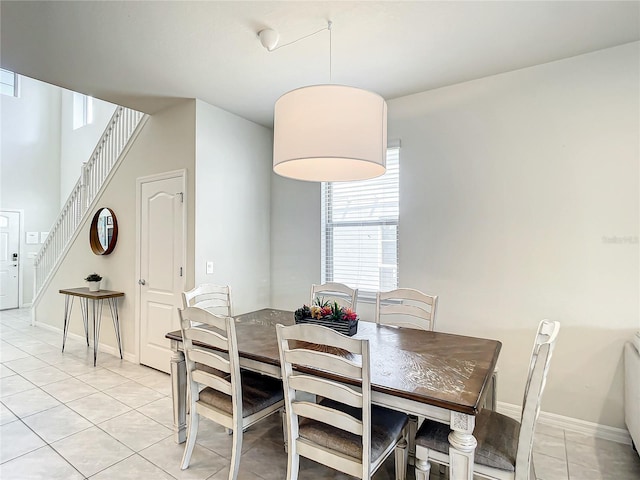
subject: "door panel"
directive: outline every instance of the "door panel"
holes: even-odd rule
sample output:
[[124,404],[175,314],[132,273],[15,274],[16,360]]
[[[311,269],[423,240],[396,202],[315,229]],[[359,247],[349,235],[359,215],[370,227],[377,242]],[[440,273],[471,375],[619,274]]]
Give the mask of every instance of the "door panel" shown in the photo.
[[140,362],[162,371],[169,372],[171,355],[170,342],[163,336],[168,332],[180,328],[177,310],[181,305],[181,294],[185,286],[183,271],[186,245],[184,227],[183,176],[141,183],[140,208],[141,221],[140,252],[140,274],[144,284],[140,285]]
[[19,306],[19,246],[20,234],[19,230],[20,216],[19,212],[10,212],[4,211],[0,213],[0,310],[18,308]]

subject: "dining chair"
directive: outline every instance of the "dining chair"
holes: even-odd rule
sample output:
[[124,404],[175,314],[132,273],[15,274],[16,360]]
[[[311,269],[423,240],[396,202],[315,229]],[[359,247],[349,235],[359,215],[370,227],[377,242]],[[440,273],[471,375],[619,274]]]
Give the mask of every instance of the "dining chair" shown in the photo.
[[[380,325],[387,325],[399,327],[419,329],[429,331],[435,330],[435,325],[438,296],[432,296],[411,288],[399,288],[391,291],[376,293],[375,322]],[[418,427],[425,418],[414,415],[409,415],[407,441],[408,439],[408,455],[412,458],[415,454],[415,437]]]
[[321,285],[312,284],[311,290],[310,305],[314,304],[315,300],[319,297],[326,301],[332,302],[337,302],[340,306],[350,308],[355,311],[357,303],[358,289],[353,289],[341,283],[329,282]]
[[428,295],[418,290],[410,288],[400,288],[386,292],[376,292],[376,300],[375,319],[377,324],[388,325],[420,329],[430,331],[435,330],[435,322],[438,297],[434,296]]
[[[475,418],[475,426],[473,434],[478,442],[473,457],[469,460],[474,462],[474,474],[485,478],[503,480],[536,480],[532,457],[532,450],[535,427],[540,408],[541,397],[544,389],[551,359],[560,326],[559,322],[543,320],[539,325],[532,351],[524,394],[523,408],[519,421],[490,410],[482,410]],[[449,426],[435,421],[426,420],[420,428],[416,437],[416,480],[428,480],[430,471],[430,461],[442,465],[449,465]]]
[[[188,468],[196,440],[200,415],[205,417],[232,431],[233,439],[229,480],[237,479],[242,448],[243,431],[260,420],[281,410],[284,404],[282,384],[279,380],[251,372],[240,372],[235,323],[234,318],[227,316],[220,316],[198,307],[189,307],[179,311],[186,364],[190,415],[188,423],[187,438],[180,469]],[[226,376],[211,375],[203,366],[226,372]],[[214,348],[202,348],[199,344],[204,344]]]
[[182,294],[183,300],[183,308],[195,306],[208,310],[219,315],[232,316],[231,287],[207,283],[198,285],[198,286]]
[[[395,452],[396,480],[405,480],[407,462],[406,439],[407,416],[403,413],[371,405],[370,357],[368,340],[360,340],[349,337],[323,326],[304,324],[285,326],[278,324],[276,328],[285,397],[288,455],[287,480],[297,480],[301,456],[361,479],[369,479],[391,453]],[[324,398],[318,403],[309,400],[315,395]],[[340,382],[335,376],[344,377],[345,383]]]

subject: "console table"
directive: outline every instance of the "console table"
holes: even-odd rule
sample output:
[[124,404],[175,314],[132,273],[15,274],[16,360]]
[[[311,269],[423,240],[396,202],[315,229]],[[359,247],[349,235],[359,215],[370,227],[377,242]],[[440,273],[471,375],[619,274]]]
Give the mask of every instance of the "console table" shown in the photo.
[[118,311],[118,298],[124,296],[123,292],[112,291],[108,290],[91,291],[86,287],[80,288],[62,289],[58,292],[65,295],[65,306],[63,336],[62,352],[64,352],[65,345],[74,298],[79,296],[87,344],[89,347],[89,334],[88,330],[89,312],[91,312],[91,320],[93,325],[94,357],[94,367],[96,365],[103,301],[107,300],[110,309],[121,359],[123,358]]

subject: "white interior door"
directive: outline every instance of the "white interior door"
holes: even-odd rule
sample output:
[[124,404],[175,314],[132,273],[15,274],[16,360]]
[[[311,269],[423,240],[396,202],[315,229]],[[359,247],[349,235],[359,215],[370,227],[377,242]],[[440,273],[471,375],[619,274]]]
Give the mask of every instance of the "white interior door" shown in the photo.
[[19,266],[20,214],[16,212],[1,211],[0,214],[0,310],[18,308],[19,304]]
[[181,294],[185,288],[184,263],[186,256],[186,236],[184,202],[184,175],[180,173],[174,177],[148,180],[142,179],[138,181],[140,208],[139,282],[140,328],[140,363],[144,364],[168,373],[170,369],[171,350],[169,341],[164,338],[166,333],[180,328],[177,309],[181,304]]

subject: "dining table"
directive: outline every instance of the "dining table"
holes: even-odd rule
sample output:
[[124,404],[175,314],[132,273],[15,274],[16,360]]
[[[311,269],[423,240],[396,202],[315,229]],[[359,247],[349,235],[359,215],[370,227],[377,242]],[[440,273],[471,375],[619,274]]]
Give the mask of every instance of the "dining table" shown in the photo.
[[[381,325],[360,319],[354,338],[369,340],[370,351],[371,399],[374,404],[420,417],[427,418],[450,425],[450,478],[454,480],[473,480],[474,453],[477,442],[473,435],[476,415],[480,412],[492,378],[502,344],[496,340],[454,334]],[[281,379],[281,369],[275,328],[276,324],[291,325],[295,323],[292,311],[267,308],[235,316],[240,367]],[[171,372],[175,441],[180,444],[186,440],[186,411],[187,375],[180,330],[166,333],[172,347]]]

